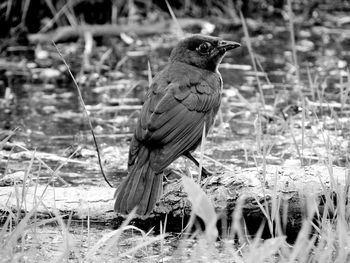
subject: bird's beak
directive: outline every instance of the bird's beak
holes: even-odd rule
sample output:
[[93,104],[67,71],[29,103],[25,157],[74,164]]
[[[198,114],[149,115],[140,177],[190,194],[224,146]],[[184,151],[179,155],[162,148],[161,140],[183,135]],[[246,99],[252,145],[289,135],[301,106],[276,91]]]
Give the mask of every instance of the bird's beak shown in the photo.
[[219,49],[221,51],[227,52],[227,51],[237,48],[241,46],[239,43],[231,41],[221,41],[217,47],[217,49]]

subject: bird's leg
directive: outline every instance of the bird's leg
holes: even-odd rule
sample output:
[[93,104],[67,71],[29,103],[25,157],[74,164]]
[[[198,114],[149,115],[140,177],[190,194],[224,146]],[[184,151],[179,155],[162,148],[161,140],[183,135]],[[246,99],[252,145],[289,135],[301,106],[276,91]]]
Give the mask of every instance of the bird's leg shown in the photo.
[[[193,156],[190,152],[185,152],[184,155],[186,157],[190,160],[198,167],[200,167],[200,164],[199,163]],[[204,177],[208,177],[213,175],[213,174],[203,167],[202,168],[202,174]]]
[[179,181],[177,180],[181,179],[181,174],[177,171],[176,171],[172,168],[167,167],[167,168],[164,169],[163,174],[163,178],[166,183],[171,183],[175,181]]

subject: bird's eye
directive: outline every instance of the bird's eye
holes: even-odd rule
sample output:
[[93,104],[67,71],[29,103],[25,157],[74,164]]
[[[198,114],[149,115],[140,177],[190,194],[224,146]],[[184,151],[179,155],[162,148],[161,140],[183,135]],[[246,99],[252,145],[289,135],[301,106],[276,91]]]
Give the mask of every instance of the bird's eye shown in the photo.
[[210,49],[211,51],[211,44],[209,42],[205,42],[201,44],[200,44],[198,48],[197,49],[198,52],[202,54],[206,54],[209,53]]

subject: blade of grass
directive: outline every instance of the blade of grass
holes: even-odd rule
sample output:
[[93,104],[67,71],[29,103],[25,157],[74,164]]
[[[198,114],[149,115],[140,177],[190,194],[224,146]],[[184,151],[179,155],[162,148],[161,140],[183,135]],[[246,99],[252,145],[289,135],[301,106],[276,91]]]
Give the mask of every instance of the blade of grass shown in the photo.
[[265,107],[265,100],[263,91],[261,83],[259,77],[257,68],[255,55],[253,50],[251,41],[246,23],[245,19],[241,11],[240,14],[240,15],[244,33],[246,42],[253,67],[258,86],[262,104],[264,109]]
[[147,70],[149,89],[151,86],[153,77],[152,76],[152,71],[150,62],[148,59],[147,67],[148,65],[148,70]]
[[13,2],[13,0],[8,0],[7,3],[6,11],[5,18],[6,16],[6,21],[8,21],[11,13]]
[[182,37],[184,36],[184,33],[181,26],[178,21],[170,5],[167,0],[165,0],[165,2],[167,6],[173,20],[177,30],[176,31],[179,36]]
[[[294,16],[292,8],[292,0],[287,0],[288,4],[288,8],[289,26],[290,36],[291,40],[292,50],[293,62],[296,69],[296,75],[298,83],[298,84],[302,83],[300,81],[300,75],[298,62],[297,57],[296,49],[294,25],[293,19],[294,21]],[[301,91],[299,88],[298,90],[301,92]]]
[[316,99],[316,90],[315,83],[313,82],[309,66],[307,64],[307,73],[309,85],[311,92],[312,101],[314,102]]
[[21,9],[22,15],[21,20],[21,24],[23,25],[27,24],[25,22],[27,15],[29,7],[31,0],[24,0],[26,1],[22,2],[22,11]]
[[187,194],[190,201],[192,205],[192,213],[197,216],[201,218],[205,224],[205,233],[208,241],[215,241],[218,235],[218,232],[216,227],[217,217],[215,210],[211,201],[200,186],[193,180],[188,177],[184,176],[181,180],[182,180],[182,184],[184,188],[184,190]]
[[200,184],[201,180],[203,164],[203,160],[204,150],[206,138],[205,139],[206,133],[206,124],[204,121],[202,136],[201,144],[200,149],[200,160],[198,170],[199,168],[198,177],[198,184]]
[[[111,245],[116,245],[123,231],[133,228],[138,231],[143,231],[133,226],[127,226],[130,222],[135,216],[136,212],[136,208],[134,208],[129,214],[118,229],[108,233],[102,236],[95,244],[86,254],[86,258],[91,259],[92,259],[95,254],[98,250],[110,240],[112,240]],[[108,250],[107,246],[104,251]]]
[[14,134],[15,136],[15,134],[18,129],[19,128],[16,128],[8,132],[8,134],[5,138],[0,141],[0,151]]

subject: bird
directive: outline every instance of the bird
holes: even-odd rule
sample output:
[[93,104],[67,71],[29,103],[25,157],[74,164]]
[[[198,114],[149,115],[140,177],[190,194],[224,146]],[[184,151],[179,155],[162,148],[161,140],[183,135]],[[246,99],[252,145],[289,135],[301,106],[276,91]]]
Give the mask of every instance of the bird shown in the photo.
[[218,37],[196,34],[180,40],[171,52],[168,62],[164,69],[155,75],[148,91],[137,122],[130,144],[128,159],[128,174],[116,190],[114,211],[120,214],[128,214],[136,207],[136,214],[142,216],[148,216],[153,210],[162,193],[163,187],[163,170],[181,156],[186,156],[198,165],[198,161],[191,154],[201,142],[204,125],[206,134],[213,123],[220,106],[223,86],[222,78],[218,68],[226,52],[240,46],[238,42],[226,41]]

